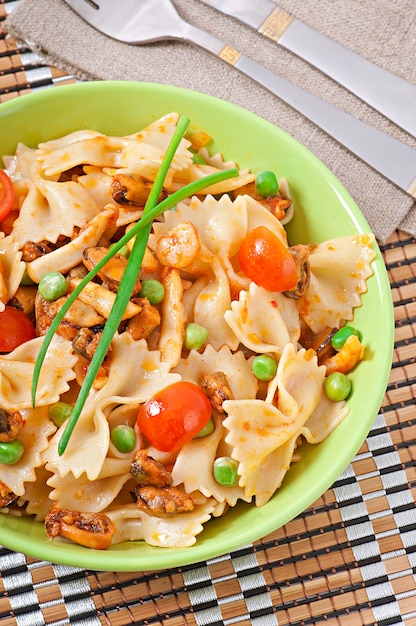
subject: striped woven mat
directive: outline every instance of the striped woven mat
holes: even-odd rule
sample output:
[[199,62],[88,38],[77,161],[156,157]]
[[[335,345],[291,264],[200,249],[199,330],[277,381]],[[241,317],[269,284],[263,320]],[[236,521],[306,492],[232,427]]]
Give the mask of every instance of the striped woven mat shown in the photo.
[[[325,623],[329,626],[387,626],[401,624],[416,626],[416,510],[415,505],[416,405],[416,240],[398,231],[382,249],[391,282],[396,322],[394,360],[389,383],[380,412],[366,440],[351,464],[328,491],[299,517],[260,541],[218,558],[185,567],[146,573],[102,573],[40,561],[0,547],[0,623],[5,626],[59,626],[67,624],[92,625],[162,624],[168,626],[215,626],[219,625],[300,626]],[[0,33],[0,103],[32,91],[74,82],[73,78],[58,70],[42,65],[37,55]],[[0,3],[1,20],[16,2]]]

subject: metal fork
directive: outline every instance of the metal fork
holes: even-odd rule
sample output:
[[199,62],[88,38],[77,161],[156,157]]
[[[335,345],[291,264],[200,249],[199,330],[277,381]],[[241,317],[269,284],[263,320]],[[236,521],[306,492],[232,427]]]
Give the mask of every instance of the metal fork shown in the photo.
[[216,38],[192,25],[181,18],[170,0],[121,0],[115,4],[113,0],[64,0],[73,10],[92,26],[109,37],[128,44],[139,45],[165,40],[182,40],[196,45],[210,52],[266,88],[280,99],[314,123],[351,152],[411,196],[416,198],[416,150],[381,131],[359,120],[311,94],[262,66]]

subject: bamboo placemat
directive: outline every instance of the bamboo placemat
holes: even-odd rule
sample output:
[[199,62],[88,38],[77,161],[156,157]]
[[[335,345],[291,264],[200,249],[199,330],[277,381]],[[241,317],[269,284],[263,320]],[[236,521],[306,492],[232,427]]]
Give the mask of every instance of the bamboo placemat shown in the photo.
[[[6,626],[120,625],[215,626],[236,624],[262,626],[302,626],[325,623],[329,626],[389,626],[399,624],[416,626],[416,513],[415,500],[416,412],[415,408],[416,372],[416,239],[397,231],[382,248],[391,283],[396,323],[394,360],[389,383],[380,412],[365,442],[351,464],[328,491],[298,518],[260,541],[218,558],[186,567],[147,573],[101,573],[37,560],[0,547],[0,622]],[[20,46],[0,32],[0,103],[34,90],[59,86],[76,80],[57,69],[44,66],[33,52]],[[0,21],[12,9],[15,1],[0,3]]]

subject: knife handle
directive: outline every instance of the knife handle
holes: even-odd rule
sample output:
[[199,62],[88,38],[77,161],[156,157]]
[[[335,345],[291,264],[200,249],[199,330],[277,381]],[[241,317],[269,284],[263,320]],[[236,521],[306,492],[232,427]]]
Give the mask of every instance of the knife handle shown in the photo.
[[323,130],[330,136],[371,167],[414,198],[416,198],[416,150],[411,147],[324,101],[264,67],[212,36],[208,33],[188,24],[182,34],[182,38],[207,50],[255,81],[268,90]]

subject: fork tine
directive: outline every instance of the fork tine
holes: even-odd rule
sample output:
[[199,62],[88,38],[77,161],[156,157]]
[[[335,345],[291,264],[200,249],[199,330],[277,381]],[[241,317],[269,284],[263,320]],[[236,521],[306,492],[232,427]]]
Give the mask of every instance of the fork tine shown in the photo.
[[[183,38],[183,29],[184,25],[188,26],[179,15],[171,2],[164,0],[123,0],[115,7],[114,0],[64,0],[71,8],[90,24],[108,36],[125,42],[138,44],[158,41],[165,39]],[[177,35],[173,34],[176,29]],[[164,19],[160,19],[162,14]]]

